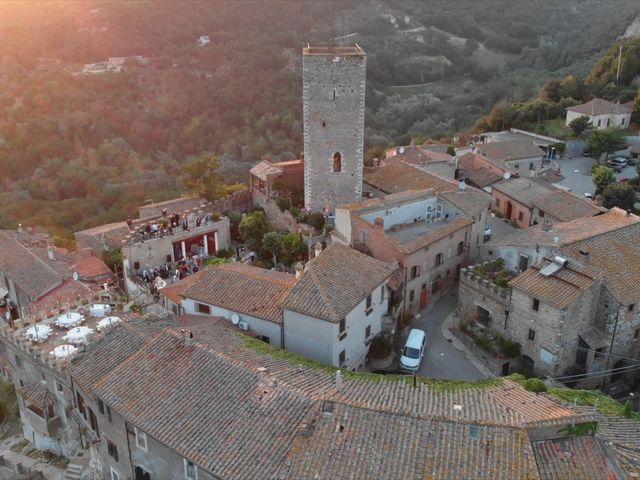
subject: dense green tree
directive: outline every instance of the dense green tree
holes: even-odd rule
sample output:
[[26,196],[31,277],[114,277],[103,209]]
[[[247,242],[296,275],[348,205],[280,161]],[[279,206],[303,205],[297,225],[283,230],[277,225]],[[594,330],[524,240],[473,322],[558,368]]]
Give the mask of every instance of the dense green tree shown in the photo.
[[601,193],[608,186],[616,182],[616,179],[613,170],[603,165],[596,165],[592,172],[592,180],[596,187],[596,193]]
[[631,185],[627,183],[611,183],[605,187],[602,193],[602,205],[606,208],[618,207],[627,210],[632,210],[635,200],[635,193]]
[[593,156],[597,158],[599,163],[602,154],[605,154],[605,162],[609,153],[612,153],[623,148],[625,142],[623,132],[615,128],[599,130],[593,130],[586,136],[586,150]]
[[282,244],[283,260],[285,264],[290,265],[296,261],[301,260],[308,251],[308,248],[300,234],[291,232],[285,235],[282,240]]
[[573,130],[574,135],[579,136],[585,135],[590,131],[592,127],[591,122],[589,117],[585,115],[576,118],[569,123],[569,127]]
[[262,243],[261,248],[262,252],[272,257],[274,268],[277,264],[277,257],[282,253],[283,249],[283,242],[284,234],[277,232],[273,231],[265,234],[262,239]]
[[238,228],[240,237],[252,250],[256,250],[260,248],[261,242],[265,234],[269,232],[271,228],[267,218],[264,212],[258,210],[246,215],[241,221]]
[[209,201],[213,201],[219,197],[222,185],[218,173],[219,165],[217,157],[213,154],[207,153],[193,159],[182,167],[181,183],[192,193],[201,197]]

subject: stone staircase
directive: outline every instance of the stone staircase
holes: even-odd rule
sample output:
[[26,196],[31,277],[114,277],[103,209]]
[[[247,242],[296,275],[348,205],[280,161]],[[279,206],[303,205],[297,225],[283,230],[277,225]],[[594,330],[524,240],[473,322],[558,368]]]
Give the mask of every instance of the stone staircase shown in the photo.
[[81,477],[84,470],[84,467],[80,465],[72,463],[69,463],[65,471],[64,476],[64,480],[80,480]]

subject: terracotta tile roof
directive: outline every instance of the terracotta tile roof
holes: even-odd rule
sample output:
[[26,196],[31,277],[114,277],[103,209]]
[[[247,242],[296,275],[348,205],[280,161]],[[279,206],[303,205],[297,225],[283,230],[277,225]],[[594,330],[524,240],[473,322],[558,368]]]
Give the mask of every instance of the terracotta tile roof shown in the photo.
[[[399,478],[538,478],[524,427],[568,424],[575,415],[578,422],[590,417],[576,412],[547,396],[530,393],[511,381],[489,388],[436,389],[420,382],[415,388],[407,381],[364,376],[356,379],[345,378],[341,392],[335,391],[335,376],[325,369],[299,365],[297,360],[281,355],[277,349],[249,347],[246,337],[225,327],[221,321],[193,327],[194,345],[184,346],[179,326],[159,328],[152,323],[143,331],[143,319],[134,331],[132,322],[119,325],[72,362],[72,376],[86,392],[87,387],[127,421],[213,475],[224,478],[397,478],[396,473],[416,473]],[[320,412],[325,400],[334,402],[331,417]]]
[[461,177],[467,180],[471,184],[475,185],[480,188],[483,188],[493,184],[501,180],[503,177],[487,168],[481,167],[482,168],[468,169],[460,169]]
[[458,218],[442,224],[442,227],[432,230],[421,236],[403,244],[399,247],[401,251],[408,253],[412,253],[422,248],[424,248],[456,232],[473,224],[473,220],[469,218]]
[[614,208],[603,214],[593,217],[585,217],[566,222],[560,222],[553,224],[551,230],[545,231],[543,224],[519,230],[487,243],[484,245],[491,246],[544,246],[551,247],[555,245],[555,237],[559,237],[562,245],[566,245],[580,240],[598,236],[606,233],[615,231],[640,222],[640,217],[633,215],[627,216],[625,211],[618,208]]
[[453,191],[440,193],[439,196],[449,202],[460,211],[468,216],[478,218],[482,212],[487,210],[489,208],[491,201],[491,195],[485,192],[468,186],[463,190],[457,189]]
[[618,104],[599,98],[595,98],[586,103],[574,106],[568,107],[567,110],[579,113],[588,116],[631,113],[633,109],[625,104]]
[[74,304],[79,305],[82,299],[88,300],[91,296],[93,292],[99,290],[100,287],[94,284],[86,284],[82,282],[71,279],[67,279],[58,286],[48,292],[29,305],[29,310],[31,314],[37,317],[41,317],[51,312],[55,313],[60,309],[62,305],[69,305]]
[[592,327],[580,333],[579,332],[579,336],[588,344],[590,348],[596,349],[608,346],[608,340],[604,333],[598,327]]
[[586,199],[560,189],[554,189],[548,193],[534,200],[532,205],[562,222],[570,221],[579,218],[597,215],[607,211],[607,210],[594,204],[591,200]]
[[58,272],[22,243],[18,238],[26,238],[27,234],[22,235],[17,232],[0,231],[0,270],[5,276],[16,284],[34,300],[61,284],[63,279]]
[[628,419],[621,417],[610,415],[596,414],[596,419],[598,423],[597,435],[603,438],[614,451],[618,464],[626,477],[622,478],[638,478],[640,475],[640,423],[635,419]]
[[282,174],[282,169],[278,167],[267,161],[261,161],[250,169],[250,174],[255,176],[263,180],[263,181],[267,181],[267,177],[270,175],[277,175]]
[[593,268],[581,266],[570,260],[567,267],[562,268],[553,275],[545,276],[540,273],[543,268],[553,263],[549,258],[527,269],[509,282],[509,286],[525,292],[547,304],[559,309],[564,309],[579,298],[585,290],[591,287],[596,281],[604,276],[603,272]]
[[621,476],[619,467],[607,454],[606,449],[601,440],[594,436],[581,436],[577,437],[568,437],[542,441],[532,442],[532,446],[541,479],[557,480],[574,479],[607,480],[621,480],[629,478],[625,475]]
[[[432,162],[440,162],[453,161],[453,157],[445,152],[441,152],[431,148],[425,148],[421,146],[407,146],[403,147],[395,147],[396,154],[380,160],[384,166],[385,165],[400,161],[419,165],[423,165]],[[400,154],[400,149],[405,150]]]
[[209,267],[189,286],[183,292],[184,297],[203,303],[220,307],[275,322],[282,323],[282,314],[281,305],[284,299],[296,282],[295,276],[285,273],[272,271],[238,263]]
[[532,179],[526,178],[512,178],[514,177],[493,184],[491,188],[504,194],[517,202],[530,207],[535,200],[552,192],[552,187],[548,185],[540,183]]
[[106,264],[96,257],[90,256],[92,257],[85,257],[71,267],[72,271],[78,273],[80,279],[87,280],[111,276],[113,274]]
[[[580,258],[581,251],[589,252],[589,263],[592,267],[601,269],[606,272],[605,285],[610,292],[624,305],[638,302],[640,298],[640,247],[640,224],[634,224],[595,236],[588,237],[563,246],[560,251],[575,258]],[[592,218],[596,221],[607,214]]]
[[167,298],[174,303],[178,305],[182,302],[184,291],[203,275],[206,270],[201,270],[182,279],[172,283],[164,288],[160,289],[159,293]]
[[503,142],[495,142],[476,144],[479,153],[492,160],[500,160],[506,162],[525,159],[533,157],[541,157],[545,154],[542,149],[532,143],[532,141],[520,140],[512,140]]
[[50,406],[55,406],[57,402],[52,393],[51,394],[46,386],[40,383],[35,383],[26,385],[15,392],[27,402],[43,410]]
[[378,189],[385,193],[396,193],[411,190],[422,190],[431,189],[435,192],[449,191],[458,188],[458,182],[453,180],[449,180],[414,167],[402,162],[397,162],[378,167],[366,168],[364,172],[364,182]]
[[338,323],[370,294],[396,271],[397,266],[379,261],[339,243],[333,243],[318,256],[307,263],[304,273],[289,293],[283,304],[283,308],[333,322]]
[[92,238],[97,238],[101,244],[109,248],[119,248],[122,244],[123,240],[132,232],[126,222],[116,222],[118,223],[113,223],[94,227],[80,231],[74,233],[77,244],[84,245],[83,238],[87,237]]
[[335,403],[332,415],[324,415],[318,407],[312,417],[306,419],[287,457],[287,464],[279,478],[293,479],[332,478],[385,479],[454,479],[473,478],[510,479],[538,478],[533,454],[526,433],[516,429],[417,419]]

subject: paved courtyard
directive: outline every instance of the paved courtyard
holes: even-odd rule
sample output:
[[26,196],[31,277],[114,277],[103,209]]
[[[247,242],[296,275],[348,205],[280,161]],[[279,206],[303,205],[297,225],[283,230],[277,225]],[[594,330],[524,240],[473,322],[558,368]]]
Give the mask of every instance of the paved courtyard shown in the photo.
[[[584,195],[584,193],[594,193],[595,189],[590,172],[591,167],[596,164],[596,160],[588,157],[577,157],[567,158],[559,161],[561,172],[565,179],[560,184],[570,188],[573,193],[580,195]],[[627,178],[634,178],[636,175],[636,166],[627,166],[619,173],[615,173],[616,179]]]

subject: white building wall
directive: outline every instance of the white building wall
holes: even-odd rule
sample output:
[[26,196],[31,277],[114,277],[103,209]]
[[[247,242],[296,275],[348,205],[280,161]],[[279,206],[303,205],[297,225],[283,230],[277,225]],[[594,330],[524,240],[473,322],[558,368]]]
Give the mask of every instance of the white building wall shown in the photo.
[[263,319],[235,311],[226,309],[218,306],[207,304],[211,309],[211,315],[201,314],[198,310],[197,306],[199,302],[192,299],[184,299],[182,305],[185,314],[207,316],[223,317],[231,321],[232,314],[237,314],[241,322],[245,322],[249,324],[249,331],[261,336],[265,336],[269,338],[269,343],[275,347],[282,348],[282,328],[281,324],[269,320]]
[[[349,369],[355,369],[364,364],[368,349],[368,340],[380,332],[382,323],[382,316],[387,313],[388,303],[388,295],[385,282],[372,292],[372,309],[367,316],[366,311],[366,298],[346,316],[346,335],[340,333],[338,324],[288,310],[284,310],[284,325],[285,349],[319,362],[340,367],[340,353],[345,350],[345,366]],[[366,327],[371,326],[371,336],[366,339]]]
[[[629,125],[631,113],[624,113],[620,114],[609,114],[592,116],[587,114],[594,128],[598,129],[602,129],[615,127],[620,128],[627,128]],[[574,120],[584,115],[580,113],[572,111],[567,111],[565,125],[568,126]],[[609,124],[606,122],[609,121]]]

